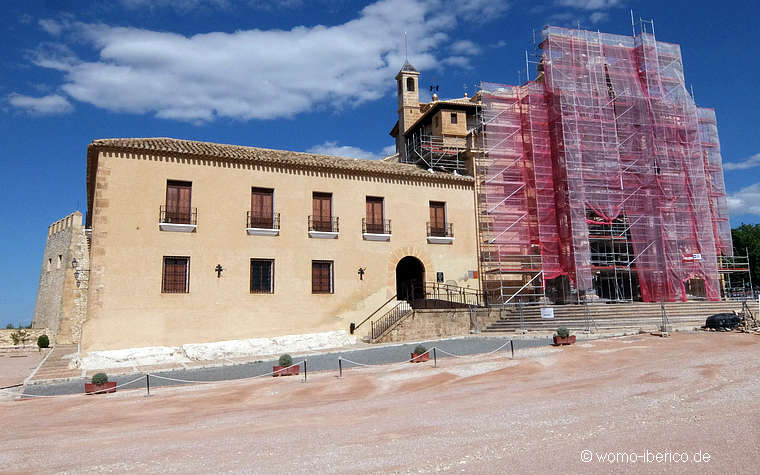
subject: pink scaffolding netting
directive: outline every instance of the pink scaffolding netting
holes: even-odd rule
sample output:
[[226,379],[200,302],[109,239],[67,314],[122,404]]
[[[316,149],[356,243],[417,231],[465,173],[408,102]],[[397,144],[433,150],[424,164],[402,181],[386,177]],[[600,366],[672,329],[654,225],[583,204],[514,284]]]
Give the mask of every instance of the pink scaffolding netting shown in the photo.
[[696,277],[704,280],[705,296],[712,301],[720,298],[718,255],[733,255],[714,110],[697,107],[685,87],[680,46],[657,41],[648,32],[631,37],[548,26],[542,33],[542,78],[521,86],[482,84],[484,152],[478,163],[480,213],[487,225],[487,243],[491,250],[490,261],[512,262],[515,256],[540,253],[538,264],[545,280],[566,274],[578,290],[591,289],[594,269],[589,242],[589,214],[607,224],[623,216],[633,253],[627,267],[635,271],[643,301],[686,300],[685,282]]

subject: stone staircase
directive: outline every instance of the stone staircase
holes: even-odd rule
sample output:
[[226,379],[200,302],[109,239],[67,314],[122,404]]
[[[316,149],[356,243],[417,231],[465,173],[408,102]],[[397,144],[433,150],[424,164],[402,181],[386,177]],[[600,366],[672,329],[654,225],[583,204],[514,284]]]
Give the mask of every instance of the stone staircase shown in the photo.
[[[637,302],[622,304],[589,304],[588,309],[591,328],[595,330],[622,329],[633,329],[654,330],[659,329],[662,319],[661,307],[659,303],[649,303]],[[714,302],[689,302],[666,303],[665,308],[669,324],[674,328],[691,328],[703,326],[708,316],[718,313],[731,312],[741,313],[743,303],[736,301],[728,301]],[[587,326],[584,305],[558,305],[552,307],[554,311],[554,319],[542,319],[539,306],[524,307],[523,314],[524,329],[531,331],[552,331],[562,327],[577,331],[585,330]],[[509,309],[504,312],[503,317],[487,327],[484,332],[494,332],[515,331],[521,328],[519,309]],[[751,311],[756,309],[757,303],[751,303]]]
[[59,379],[63,379],[80,377],[82,373],[82,369],[69,369],[69,365],[70,359],[63,357],[77,352],[77,344],[68,344],[66,345],[56,345],[50,354],[42,365],[33,376],[29,379],[28,383],[32,383],[43,380]]

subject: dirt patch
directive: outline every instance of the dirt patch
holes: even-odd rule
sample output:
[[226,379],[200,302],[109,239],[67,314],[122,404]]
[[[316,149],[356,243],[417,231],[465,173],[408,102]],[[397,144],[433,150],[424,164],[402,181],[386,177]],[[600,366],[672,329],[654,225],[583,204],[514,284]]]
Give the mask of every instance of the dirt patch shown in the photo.
[[[564,472],[662,471],[754,472],[756,444],[760,440],[759,363],[754,357],[760,349],[758,336],[720,333],[676,334],[669,338],[648,337],[595,341],[593,347],[572,346],[550,352],[518,351],[516,360],[488,355],[439,359],[437,369],[431,363],[386,365],[346,370],[342,379],[334,372],[309,373],[308,384],[299,377],[228,381],[204,385],[153,388],[150,399],[141,390],[120,391],[113,395],[64,397],[20,402],[0,402],[0,414],[10,431],[0,433],[0,461],[5,470],[25,472],[95,471],[188,472],[322,473],[463,471],[469,473],[554,471],[560,459]],[[711,453],[710,462],[681,464],[581,462],[584,449],[597,454],[680,451],[693,457],[698,451]],[[45,424],[27,424],[31,418]]]

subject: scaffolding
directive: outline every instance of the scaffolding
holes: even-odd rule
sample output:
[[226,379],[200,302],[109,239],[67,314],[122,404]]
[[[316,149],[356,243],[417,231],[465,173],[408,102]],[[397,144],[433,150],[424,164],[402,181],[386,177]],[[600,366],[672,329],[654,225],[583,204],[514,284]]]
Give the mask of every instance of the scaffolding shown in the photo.
[[404,163],[413,163],[425,169],[466,174],[468,170],[466,155],[468,151],[465,137],[446,137],[429,135],[423,131],[413,133],[405,141],[406,151]]
[[633,37],[549,26],[542,31],[540,78],[519,87],[486,83],[482,84],[484,150],[476,159],[482,273],[485,291],[505,304],[515,299],[515,286],[521,295],[537,300],[548,295],[554,302],[584,298],[620,301],[642,300],[651,302],[685,300],[697,289],[703,298],[719,301],[723,284],[719,272],[729,272],[718,261],[733,256],[715,115],[712,109],[698,108],[685,86],[680,46],[656,41],[652,22],[640,22],[641,31]]

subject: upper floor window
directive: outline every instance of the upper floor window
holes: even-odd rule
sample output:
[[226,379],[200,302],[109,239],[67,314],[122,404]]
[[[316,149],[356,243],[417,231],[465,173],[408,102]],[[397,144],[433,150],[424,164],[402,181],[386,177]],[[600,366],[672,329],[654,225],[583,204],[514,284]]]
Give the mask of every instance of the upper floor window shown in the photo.
[[381,197],[376,197],[366,196],[366,230],[363,232],[377,234],[382,234],[386,233],[384,225],[384,199]]
[[180,224],[193,224],[191,202],[192,182],[167,180],[166,197],[165,214],[162,218],[162,222]]
[[446,236],[445,202],[429,201],[430,223],[430,235],[435,236]]
[[169,256],[164,258],[163,266],[162,293],[189,293],[189,257],[183,257]]
[[450,123],[453,124],[457,124],[458,119],[457,117],[457,113],[451,113],[450,118]]
[[313,204],[311,230],[329,232],[333,232],[332,207],[332,193],[313,192]]
[[274,229],[274,189],[260,188],[253,187],[251,195],[251,209],[249,227],[254,228]]
[[408,77],[406,81],[406,87],[408,92],[412,92],[415,91],[415,82],[413,78],[412,77]]

